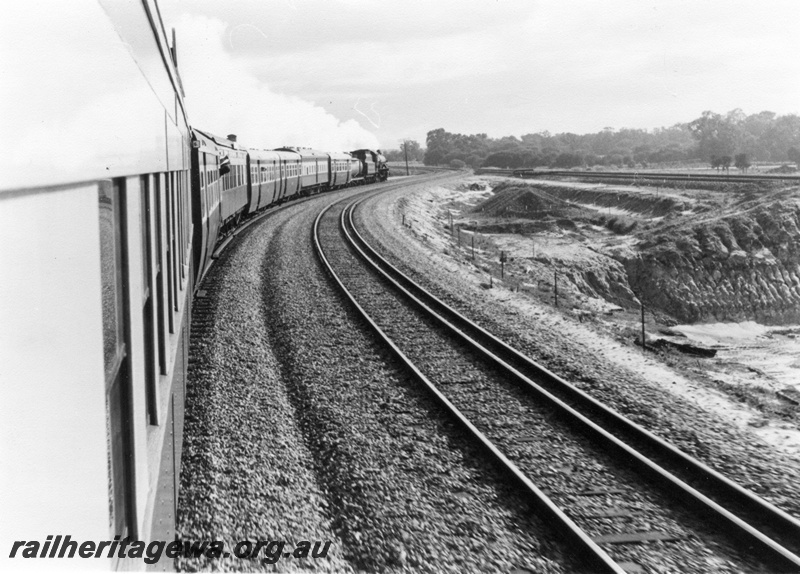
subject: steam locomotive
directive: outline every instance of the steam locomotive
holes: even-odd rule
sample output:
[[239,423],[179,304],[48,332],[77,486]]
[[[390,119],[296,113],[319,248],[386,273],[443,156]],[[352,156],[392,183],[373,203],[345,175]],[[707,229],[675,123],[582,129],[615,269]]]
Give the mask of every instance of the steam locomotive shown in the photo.
[[[79,37],[53,13],[53,21],[43,19],[41,10],[14,13],[16,27],[26,33],[26,46],[36,46],[36,57],[25,60],[27,82],[12,83],[4,93],[0,117],[26,117],[29,122],[19,138],[4,138],[6,167],[0,180],[0,362],[3,469],[0,473],[0,545],[4,561],[14,541],[42,541],[52,534],[69,534],[74,541],[111,540],[116,536],[141,540],[173,540],[180,464],[192,296],[220,237],[257,212],[295,197],[351,185],[383,181],[389,176],[384,156],[367,148],[342,154],[288,146],[276,150],[246,149],[232,136],[222,137],[191,127],[186,113],[173,36],[170,44],[155,1],[76,1],[83,33]],[[105,567],[142,569],[143,561],[112,557]]]

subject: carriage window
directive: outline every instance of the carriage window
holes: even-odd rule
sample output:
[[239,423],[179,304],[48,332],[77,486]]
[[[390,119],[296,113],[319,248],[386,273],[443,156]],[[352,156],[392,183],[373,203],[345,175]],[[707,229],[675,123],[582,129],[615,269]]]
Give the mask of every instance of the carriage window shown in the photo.
[[103,335],[104,360],[107,380],[114,377],[125,352],[124,337],[124,303],[122,249],[123,236],[121,227],[122,205],[120,184],[104,181],[99,184],[99,215],[101,258]]
[[157,400],[158,394],[155,365],[158,359],[156,332],[157,319],[156,315],[156,305],[150,291],[152,280],[151,261],[153,248],[152,239],[150,186],[151,176],[141,176],[141,189],[143,201],[141,207],[141,230],[143,243],[142,248],[143,272],[143,314],[145,358],[145,384],[147,400],[147,407],[148,423],[153,424],[158,424]]
[[132,518],[135,512],[132,490],[133,481],[131,465],[132,450],[131,435],[129,362],[127,358],[127,327],[125,322],[127,302],[125,291],[127,283],[127,263],[126,259],[124,179],[110,181],[101,181],[98,186],[100,250],[103,333],[103,354],[105,370],[108,443],[109,513],[111,532],[122,537],[136,536],[136,526]]
[[161,374],[167,375],[166,325],[166,318],[167,310],[164,303],[163,252],[163,241],[162,236],[164,220],[162,213],[162,191],[163,173],[154,178],[154,196],[153,201],[155,209],[155,225],[154,234],[156,241],[155,247],[156,251],[155,271],[157,312],[159,361]]
[[143,291],[145,298],[149,295],[151,272],[151,258],[152,254],[150,214],[151,214],[150,203],[150,176],[141,176],[140,181],[142,197],[142,203],[140,211],[141,219],[142,247],[143,275]]

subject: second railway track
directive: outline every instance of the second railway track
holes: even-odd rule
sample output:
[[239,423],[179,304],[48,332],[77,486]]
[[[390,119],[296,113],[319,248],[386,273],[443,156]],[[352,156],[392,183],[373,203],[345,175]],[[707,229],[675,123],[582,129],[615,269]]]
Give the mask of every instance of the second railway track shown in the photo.
[[[796,554],[800,521],[768,504],[649,434],[568,387],[560,389],[564,400],[555,397],[539,385],[558,386],[564,382],[535,365],[428,296],[373,253],[353,227],[351,216],[354,205],[340,202],[318,216],[314,232],[320,257],[362,312],[416,374],[447,407],[461,412],[462,425],[481,437],[486,448],[536,500],[544,515],[559,524],[573,547],[596,569],[615,572],[667,569],[671,571],[800,571],[800,559]],[[707,493],[702,494],[614,435],[648,449],[649,456],[687,471],[694,484],[713,485]],[[586,416],[600,420],[614,432],[604,431]],[[389,274],[404,286],[389,287]],[[489,346],[489,359],[480,348]],[[759,531],[767,530],[777,541]]]

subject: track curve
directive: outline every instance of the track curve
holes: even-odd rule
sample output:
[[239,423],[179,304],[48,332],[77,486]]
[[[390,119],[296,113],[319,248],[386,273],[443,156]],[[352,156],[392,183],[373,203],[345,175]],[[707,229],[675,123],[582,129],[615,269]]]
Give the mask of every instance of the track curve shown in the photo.
[[[800,566],[800,560],[791,552],[759,532],[731,513],[723,509],[717,504],[688,485],[677,479],[669,473],[622,443],[607,432],[604,441],[606,445],[611,445],[620,452],[624,452],[627,458],[637,459],[638,463],[645,466],[650,474],[659,480],[667,482],[672,490],[692,497],[693,503],[700,503],[705,507],[707,512],[713,513],[731,529],[736,530],[739,536],[743,536],[752,544],[760,548],[763,552],[771,566],[785,568],[791,570],[797,570]],[[548,372],[543,373],[541,367],[527,363],[517,353],[515,357],[511,352],[498,341],[485,333],[480,333],[479,328],[466,322],[456,314],[450,313],[447,319],[438,319],[439,323],[446,323],[452,320],[459,323],[457,328],[470,332],[489,345],[495,347],[495,351],[499,351],[506,354],[510,361],[514,361],[518,364],[522,361],[524,368],[538,370],[537,374],[540,378],[543,374],[549,378],[557,377]],[[781,527],[789,529],[790,534],[796,531],[798,523],[794,518],[765,503],[761,501],[754,504],[760,508],[759,512],[768,512],[772,513],[766,521],[777,520]],[[568,415],[576,420],[582,420],[581,424],[593,432],[598,432],[594,423],[585,419],[583,415],[577,412]],[[499,357],[495,357],[494,363],[512,371],[517,370]],[[617,565],[609,565],[604,557],[594,558],[596,566],[604,565],[603,568],[613,568]],[[432,306],[436,306],[438,311],[442,311],[442,305],[425,295],[421,295]],[[354,243],[359,243],[357,249],[366,248],[363,239],[354,239]],[[413,284],[406,277],[398,279],[407,287]],[[540,388],[535,391],[540,397],[550,394]],[[478,343],[469,343],[474,350],[482,346]],[[734,485],[733,489],[738,497],[743,494]],[[400,277],[395,269],[388,272],[396,277]],[[568,411],[573,409],[565,405],[559,407]],[[515,376],[526,378],[518,370]],[[614,418],[607,411],[602,416]],[[317,218],[316,226],[318,226],[323,214]],[[412,287],[415,291],[415,295],[420,295],[420,291]],[[589,410],[598,409],[598,405],[594,405]],[[327,260],[323,252],[321,259]],[[675,456],[674,449],[669,456]],[[579,534],[574,540],[581,540]],[[687,458],[682,458],[682,463],[686,462]],[[594,552],[587,547],[586,552]],[[357,231],[351,234],[357,237]],[[420,302],[417,306],[425,306]],[[752,497],[744,497],[752,501]],[[649,440],[655,438],[650,435]],[[384,266],[385,262],[378,265]],[[445,310],[443,314],[449,314]],[[574,393],[576,389],[569,391]],[[464,338],[463,332],[460,337]],[[319,247],[320,252],[324,251]],[[330,271],[335,275],[334,270]],[[719,480],[720,476],[714,479]],[[752,515],[756,511],[751,511]],[[533,383],[528,382],[529,386]]]

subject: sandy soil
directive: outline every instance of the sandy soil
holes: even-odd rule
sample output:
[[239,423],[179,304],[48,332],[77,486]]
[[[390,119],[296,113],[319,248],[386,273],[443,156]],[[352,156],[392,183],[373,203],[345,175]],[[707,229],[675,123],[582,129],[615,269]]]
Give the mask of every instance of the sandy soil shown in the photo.
[[[635,242],[631,237],[615,235],[604,228],[586,225],[573,232],[556,229],[522,235],[499,233],[474,234],[475,256],[473,261],[473,234],[466,231],[455,234],[449,228],[451,217],[454,225],[474,223],[470,208],[491,196],[490,187],[505,179],[495,176],[472,176],[451,184],[430,187],[404,199],[409,228],[430,247],[448,257],[452,263],[448,267],[460,280],[486,286],[492,270],[492,282],[507,288],[486,290],[487,297],[503,302],[512,311],[522,312],[549,326],[556,326],[566,339],[578,341],[604,358],[633,371],[650,381],[755,434],[763,440],[792,456],[800,456],[800,430],[794,419],[780,419],[729,392],[743,385],[772,393],[789,388],[800,390],[800,336],[786,327],[770,328],[754,323],[672,326],[674,334],[682,333],[688,340],[719,349],[715,359],[678,358],[673,361],[652,353],[644,353],[632,343],[631,333],[638,332],[638,313],[626,312],[606,301],[569,292],[567,285],[562,286],[562,304],[557,310],[553,305],[552,274],[542,262],[557,259],[583,265],[598,257],[607,249],[631,249]],[[502,249],[513,259],[505,266],[506,278],[500,281],[498,254]],[[648,318],[647,332],[656,333],[660,326]],[[469,190],[471,184],[486,185],[486,189]],[[606,212],[608,207],[583,205]],[[675,192],[684,201],[688,196]],[[564,185],[557,182],[547,182],[548,185]],[[581,185],[569,182],[573,188]],[[593,188],[607,187],[589,184]]]

